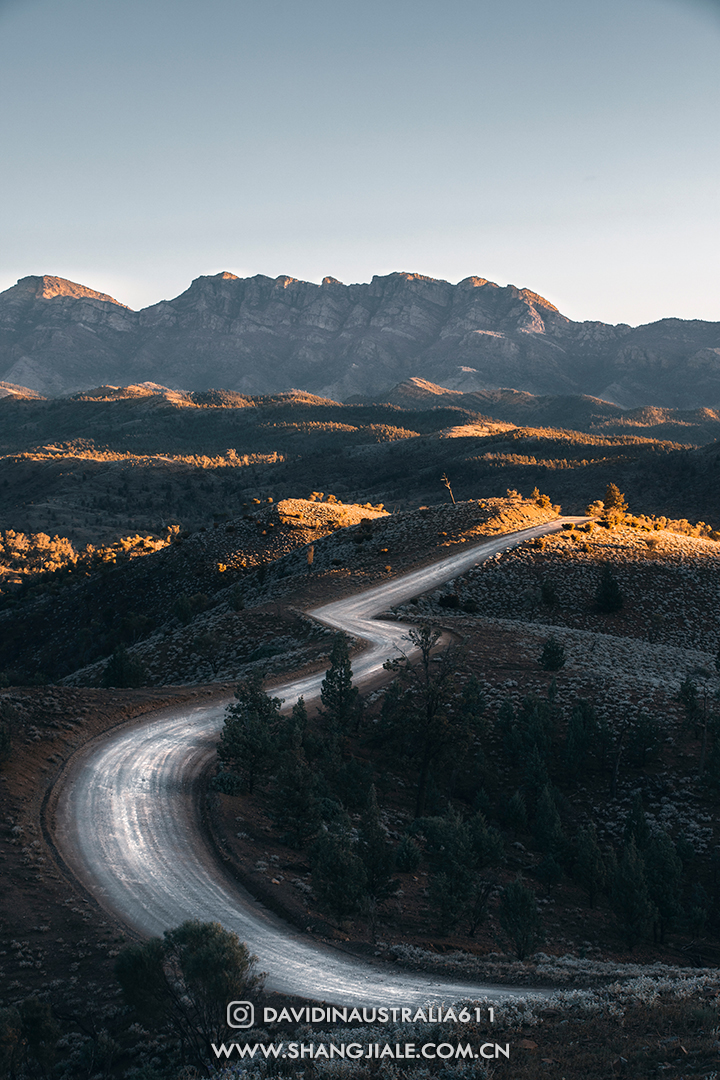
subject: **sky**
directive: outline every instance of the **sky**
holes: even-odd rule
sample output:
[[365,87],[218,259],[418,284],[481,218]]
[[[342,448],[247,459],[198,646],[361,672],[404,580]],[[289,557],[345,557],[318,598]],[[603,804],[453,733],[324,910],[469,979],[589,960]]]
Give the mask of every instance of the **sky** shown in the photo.
[[720,0],[361,0],[23,0],[0,0],[0,291],[27,274],[52,274],[83,283],[136,308],[178,295],[198,276],[227,270],[240,276],[285,274],[318,283],[327,274],[350,284],[400,270],[456,281],[471,275],[538,291],[570,318],[639,324],[665,317],[720,319]]

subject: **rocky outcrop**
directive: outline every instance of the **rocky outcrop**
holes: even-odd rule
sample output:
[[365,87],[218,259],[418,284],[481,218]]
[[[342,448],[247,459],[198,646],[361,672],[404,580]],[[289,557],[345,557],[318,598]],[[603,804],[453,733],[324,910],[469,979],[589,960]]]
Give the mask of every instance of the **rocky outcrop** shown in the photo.
[[191,391],[219,387],[245,394],[271,393],[296,387],[343,401],[354,394],[375,396],[414,376],[463,393],[509,387],[535,394],[589,394],[626,407],[643,404],[677,407],[720,404],[720,323],[667,319],[642,327],[571,321],[537,293],[471,276],[455,285],[417,274],[397,273],[375,278],[368,284],[346,285],[329,276],[318,285],[288,277],[243,279],[226,273],[196,279],[183,295],[134,312],[106,295],[57,277],[28,277],[0,295],[0,380],[50,395],[74,392],[101,384],[155,383]]

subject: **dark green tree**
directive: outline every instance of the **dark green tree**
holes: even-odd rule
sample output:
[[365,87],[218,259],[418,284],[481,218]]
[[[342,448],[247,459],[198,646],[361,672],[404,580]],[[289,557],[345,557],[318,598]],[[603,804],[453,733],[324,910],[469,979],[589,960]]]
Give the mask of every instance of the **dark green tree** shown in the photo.
[[418,776],[416,793],[415,816],[420,817],[425,811],[431,772],[438,769],[450,754],[458,755],[471,748],[473,739],[483,730],[482,716],[484,705],[476,680],[469,680],[465,686],[458,686],[457,669],[459,661],[458,650],[452,646],[433,656],[441,635],[438,629],[425,625],[417,629],[410,629],[408,637],[420,656],[416,664],[409,658],[387,662],[386,669],[397,672],[400,677],[386,691],[378,734],[378,738],[391,742],[417,764]]
[[649,897],[645,873],[644,861],[637,848],[633,838],[624,849],[617,863],[612,882],[611,903],[621,932],[627,945],[631,949],[645,936],[655,915],[654,907]]
[[680,912],[683,886],[683,867],[672,840],[664,831],[651,837],[645,856],[645,868],[649,897],[655,909],[655,918],[653,930],[655,940],[664,943],[667,930]]
[[395,853],[395,864],[398,870],[403,873],[411,873],[417,869],[421,861],[421,852],[419,847],[412,837],[406,834],[401,839]]
[[353,682],[353,674],[349,655],[347,639],[344,634],[339,634],[335,637],[330,656],[330,666],[322,683],[321,692],[321,700],[327,724],[332,732],[342,732],[358,725],[360,713],[359,693]]
[[516,791],[510,799],[507,805],[504,816],[504,820],[507,827],[518,832],[524,832],[528,827],[527,811],[525,799],[521,791]]
[[262,676],[256,671],[239,683],[235,693],[236,702],[227,708],[223,727],[217,748],[220,761],[224,769],[242,778],[248,792],[252,793],[256,783],[264,778],[274,768],[278,747],[277,742],[281,699],[269,697],[262,689]]
[[467,920],[472,936],[485,914],[488,899],[496,880],[489,871],[500,863],[503,857],[502,839],[495,829],[490,828],[482,814],[478,813],[466,821],[455,811],[449,810],[445,815],[421,819],[418,823],[424,833],[431,872],[429,887],[430,899],[438,927],[443,932],[450,930],[462,920]]
[[641,794],[636,792],[627,815],[625,823],[624,841],[626,845],[633,841],[638,851],[643,855],[650,843],[650,832],[644,808]]
[[590,907],[594,908],[597,897],[607,885],[608,877],[608,869],[597,839],[596,827],[592,823],[578,832],[577,853],[574,869],[574,877],[588,895]]
[[310,850],[310,858],[313,890],[321,908],[339,921],[361,912],[366,886],[366,875],[363,863],[358,853],[348,815],[340,814],[326,830],[321,832]]
[[206,923],[190,920],[164,934],[163,938],[129,945],[118,955],[115,971],[127,1004],[134,1008],[143,1024],[157,1029],[169,1026],[180,1040],[184,1059],[202,1068],[212,1061],[212,1042],[219,1043],[227,1036],[226,1013],[228,1001],[245,999],[261,987],[264,978],[256,969],[257,960],[235,934],[226,930],[218,923]]
[[554,789],[549,785],[545,785],[538,799],[533,820],[533,834],[541,850],[560,860],[563,857],[566,843],[561,821],[557,806]]
[[537,744],[533,744],[526,760],[523,771],[524,787],[527,795],[526,804],[532,809],[537,802],[542,792],[550,782],[547,767],[538,747]]
[[656,754],[660,740],[660,729],[657,719],[645,710],[641,710],[630,727],[627,742],[629,757],[632,765],[640,769],[644,768],[649,759]]
[[610,614],[617,612],[623,607],[624,601],[619,584],[613,573],[609,564],[605,564],[601,576],[595,596],[595,602],[598,610],[603,613]]
[[16,1005],[0,1009],[0,1074],[12,1080],[38,1076],[50,1077],[56,1056],[56,1044],[61,1032],[50,1005],[32,996]]
[[283,832],[283,840],[295,849],[303,849],[317,833],[321,823],[320,802],[321,782],[308,763],[302,741],[306,714],[302,697],[292,711],[296,722],[287,725],[281,740],[280,762],[272,792],[272,814],[276,824]]
[[569,778],[576,783],[582,776],[595,740],[598,733],[598,724],[595,710],[590,702],[580,699],[573,708],[568,723],[564,752],[565,765]]
[[365,892],[371,904],[378,904],[396,892],[400,883],[392,877],[395,861],[394,852],[381,818],[374,785],[371,785],[366,806],[360,821],[358,845],[358,853],[365,870]]
[[538,661],[543,670],[548,671],[558,671],[565,665],[567,657],[565,647],[552,635],[545,643],[541,654]]
[[517,958],[522,961],[530,955],[544,941],[544,934],[534,893],[522,883],[519,877],[500,891],[499,919],[502,930],[513,946]]
[[130,655],[124,645],[118,645],[113,653],[104,670],[102,678],[102,685],[106,687],[129,688],[135,688],[144,685],[147,680],[147,672],[143,663]]

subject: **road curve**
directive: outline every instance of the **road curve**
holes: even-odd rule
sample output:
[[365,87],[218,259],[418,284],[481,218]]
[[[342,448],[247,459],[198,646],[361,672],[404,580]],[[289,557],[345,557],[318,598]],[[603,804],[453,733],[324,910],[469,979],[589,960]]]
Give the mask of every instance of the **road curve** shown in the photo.
[[[157,935],[189,918],[218,921],[238,934],[259,957],[261,969],[268,973],[267,988],[305,998],[359,1006],[407,1006],[488,996],[497,999],[529,990],[490,987],[416,974],[362,961],[301,934],[263,907],[225,874],[209,850],[198,827],[195,781],[213,758],[227,700],[210,706],[167,710],[141,722],[128,724],[92,742],[76,757],[59,781],[53,836],[64,861],[103,907],[142,935]],[[371,616],[439,585],[498,552],[562,527],[561,520],[480,542],[422,569],[310,612],[316,619],[371,643],[352,663],[358,684],[380,672],[383,662],[402,648],[407,625],[373,620]],[[302,695],[307,700],[319,695],[323,673],[274,686],[273,693],[291,703]]]

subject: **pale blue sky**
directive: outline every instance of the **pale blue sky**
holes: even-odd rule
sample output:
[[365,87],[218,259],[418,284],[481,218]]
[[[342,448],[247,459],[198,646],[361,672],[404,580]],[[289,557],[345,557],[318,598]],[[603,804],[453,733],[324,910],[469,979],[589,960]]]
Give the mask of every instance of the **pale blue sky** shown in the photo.
[[720,0],[314,0],[0,0],[0,290],[28,273],[67,276],[139,307],[179,294],[200,273],[285,274],[318,282],[327,273],[350,284],[399,269],[454,280],[473,274],[539,291],[572,318],[639,323],[667,316],[720,320]]

